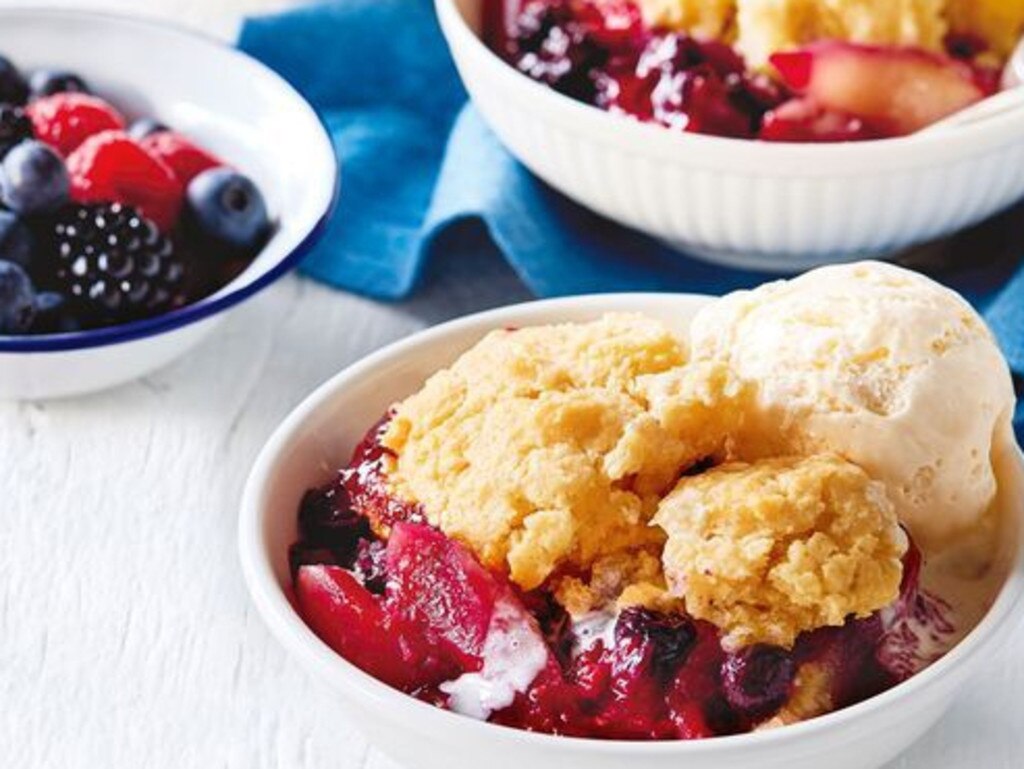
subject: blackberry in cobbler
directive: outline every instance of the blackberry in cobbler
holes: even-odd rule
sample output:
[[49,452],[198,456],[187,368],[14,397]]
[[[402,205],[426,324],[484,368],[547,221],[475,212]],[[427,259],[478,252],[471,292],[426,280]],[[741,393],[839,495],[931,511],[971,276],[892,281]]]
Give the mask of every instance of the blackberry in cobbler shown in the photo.
[[596,72],[609,60],[609,51],[596,41],[586,24],[576,17],[568,0],[545,2],[539,0],[526,4],[519,19],[519,34],[509,42],[508,51],[519,71],[571,97],[586,101],[593,99],[596,92],[595,80]]

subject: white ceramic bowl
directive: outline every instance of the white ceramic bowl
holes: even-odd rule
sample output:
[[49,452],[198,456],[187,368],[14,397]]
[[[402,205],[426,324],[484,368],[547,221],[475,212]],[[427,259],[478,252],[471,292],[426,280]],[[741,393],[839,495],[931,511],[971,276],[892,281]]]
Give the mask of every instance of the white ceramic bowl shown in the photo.
[[821,264],[880,255],[950,233],[984,219],[1024,197],[1024,111],[1018,110],[952,133],[857,143],[822,145],[784,145],[680,133],[617,116],[577,102],[529,79],[502,61],[479,38],[482,0],[435,0],[439,18],[464,83],[479,111],[511,152],[551,186],[602,215],[712,261],[749,268],[797,271]]
[[[870,769],[887,762],[923,734],[946,710],[959,688],[985,663],[1013,631],[1024,593],[1024,552],[1019,531],[1008,539],[1005,583],[997,600],[981,624],[944,659],[907,682],[871,700],[815,720],[769,732],[693,742],[647,743],[609,742],[547,736],[481,723],[431,706],[395,691],[357,669],[320,642],[291,606],[287,549],[296,538],[296,510],[304,490],[325,482],[347,462],[356,443],[388,405],[416,390],[429,375],[452,361],[491,329],[542,323],[591,320],[608,311],[640,311],[662,320],[683,333],[693,313],[708,299],[699,296],[629,294],[560,299],[525,304],[472,316],[430,329],[384,349],[341,372],[302,403],[274,433],[256,462],[245,491],[240,518],[240,553],[244,575],[256,606],[275,636],[314,678],[334,690],[339,705],[379,748],[412,769],[563,769],[568,766],[607,769],[629,766],[644,769],[819,769]],[[1004,499],[1018,520],[1024,493],[1022,459],[1015,449],[999,459]]]
[[24,70],[56,66],[78,72],[100,93],[125,111],[128,117],[151,116],[189,135],[256,181],[278,226],[270,241],[244,273],[213,295],[187,307],[159,317],[100,330],[46,336],[0,337],[0,398],[52,398],[98,390],[137,378],[175,359],[207,335],[227,310],[269,285],[295,266],[323,229],[337,195],[337,165],[330,139],[314,110],[288,83],[263,65],[227,45],[172,26],[100,13],[65,10],[1,9],[0,14],[0,51]]

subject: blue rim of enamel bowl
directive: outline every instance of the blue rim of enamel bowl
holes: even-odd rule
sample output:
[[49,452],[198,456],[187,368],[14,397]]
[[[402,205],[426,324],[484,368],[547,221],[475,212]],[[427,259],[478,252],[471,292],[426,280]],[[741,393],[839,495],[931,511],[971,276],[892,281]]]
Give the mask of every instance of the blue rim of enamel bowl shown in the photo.
[[298,90],[274,70],[228,42],[177,24],[100,11],[96,12],[56,7],[31,8],[27,6],[13,6],[0,9],[0,15],[59,15],[95,18],[165,30],[216,46],[245,61],[279,82],[315,116],[332,157],[330,198],[324,210],[301,240],[272,267],[255,279],[222,295],[215,295],[155,317],[102,328],[65,333],[16,336],[0,334],[0,353],[43,353],[82,350],[137,341],[172,331],[214,316],[245,301],[269,286],[296,267],[322,237],[337,206],[340,186],[339,160],[328,130],[321,115]]

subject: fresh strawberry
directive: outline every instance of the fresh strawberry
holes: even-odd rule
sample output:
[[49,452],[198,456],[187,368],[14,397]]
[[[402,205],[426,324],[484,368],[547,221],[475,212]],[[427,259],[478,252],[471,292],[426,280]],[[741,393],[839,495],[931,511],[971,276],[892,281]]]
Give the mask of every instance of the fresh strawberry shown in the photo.
[[125,125],[124,118],[109,104],[100,98],[82,93],[66,92],[44,97],[32,102],[25,108],[33,124],[36,137],[49,145],[66,157],[89,137],[103,131],[123,129]]
[[183,197],[183,187],[171,169],[162,161],[152,156],[122,131],[110,130],[91,136],[66,159],[71,181],[71,197],[78,202],[119,202],[136,207],[163,231],[170,231],[177,220]]
[[172,131],[160,131],[147,136],[140,141],[141,146],[153,156],[165,163],[174,172],[182,186],[186,186],[196,176],[206,170],[225,165],[222,161],[199,147],[180,134]]
[[770,60],[787,87],[801,95],[809,97],[827,111],[855,116],[885,135],[903,135],[915,132],[982,99],[986,94],[979,85],[973,70],[961,61],[915,49],[877,47],[829,41],[810,45],[796,51],[776,53]]

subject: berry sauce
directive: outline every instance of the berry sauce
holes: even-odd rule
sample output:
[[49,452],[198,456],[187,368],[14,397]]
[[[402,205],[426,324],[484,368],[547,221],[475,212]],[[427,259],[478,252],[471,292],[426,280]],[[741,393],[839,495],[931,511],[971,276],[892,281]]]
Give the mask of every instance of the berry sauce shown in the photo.
[[636,5],[625,0],[619,3],[582,4],[564,0],[490,0],[487,15],[487,42],[518,70],[568,96],[612,112],[628,115],[646,122],[656,122],[673,129],[738,138],[756,138],[766,112],[784,102],[790,95],[768,78],[747,71],[743,59],[726,44],[712,41],[700,42],[684,34],[645,28]]
[[935,658],[919,659],[916,651],[921,629],[940,635],[949,628],[948,609],[919,589],[921,555],[913,545],[907,554],[900,597],[893,605],[869,617],[803,634],[791,650],[761,644],[729,650],[715,626],[682,613],[665,613],[639,607],[572,620],[544,589],[523,594],[502,575],[486,570],[466,548],[425,523],[420,509],[389,495],[386,477],[387,449],[380,444],[389,414],[369,431],[349,463],[330,484],[306,493],[298,511],[299,539],[290,552],[298,609],[308,624],[335,651],[381,681],[436,706],[528,731],[604,739],[645,740],[694,739],[749,732],[786,710],[800,684],[800,673],[810,665],[821,673],[815,697],[837,710],[878,694],[910,676]]
[[[831,142],[872,140],[901,134],[883,122],[823,108],[788,89],[782,81],[748,68],[742,56],[724,41],[699,40],[676,30],[646,27],[634,0],[484,0],[484,41],[512,66],[533,79],[576,100],[644,122],[655,123],[676,131],[776,142]],[[980,90],[987,95],[998,90],[998,69],[975,65],[975,58],[986,49],[983,40],[951,35],[947,41],[948,59],[966,64]]]

